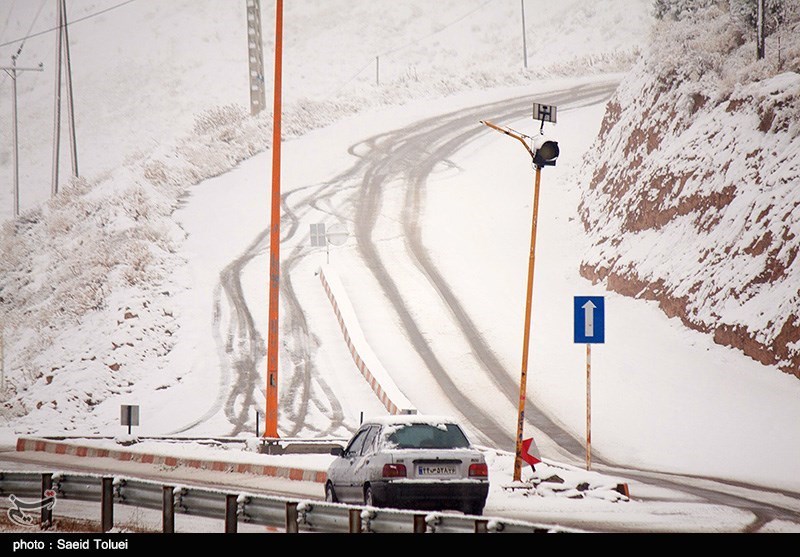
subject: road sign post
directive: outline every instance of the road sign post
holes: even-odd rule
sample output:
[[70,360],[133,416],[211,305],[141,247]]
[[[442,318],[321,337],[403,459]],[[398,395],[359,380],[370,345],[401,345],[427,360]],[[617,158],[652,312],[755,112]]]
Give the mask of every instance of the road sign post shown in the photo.
[[330,245],[339,246],[343,245],[348,240],[348,233],[346,229],[343,225],[335,224],[326,230],[325,223],[310,224],[310,241],[312,247],[326,247],[326,262],[330,264]]
[[586,469],[591,470],[591,344],[586,342],[586,425]]
[[132,431],[132,426],[139,426],[139,405],[121,405],[121,426],[128,426],[128,435],[131,435]]
[[523,440],[522,446],[521,459],[530,465],[533,472],[536,472],[535,465],[541,463],[541,455],[533,437]]
[[573,309],[574,317],[574,342],[586,344],[586,469],[591,470],[591,345],[605,343],[605,335],[604,316],[605,310],[604,297],[598,296],[575,296]]

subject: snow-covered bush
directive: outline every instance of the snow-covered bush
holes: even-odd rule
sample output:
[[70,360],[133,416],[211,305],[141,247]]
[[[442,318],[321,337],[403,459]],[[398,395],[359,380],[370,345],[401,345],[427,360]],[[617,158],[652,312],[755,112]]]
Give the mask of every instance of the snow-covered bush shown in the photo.
[[653,9],[653,15],[658,19],[665,19],[682,20],[688,18],[697,16],[698,11],[704,10],[717,4],[721,4],[723,0],[654,0]]
[[[769,35],[775,32],[782,24],[795,18],[800,8],[796,0],[764,0],[764,27],[765,35]],[[757,24],[758,4],[757,0],[729,0],[729,8],[732,16],[748,28],[755,29]]]
[[195,135],[202,135],[212,133],[230,126],[239,124],[247,117],[247,113],[243,106],[234,104],[212,108],[196,116],[193,130]]

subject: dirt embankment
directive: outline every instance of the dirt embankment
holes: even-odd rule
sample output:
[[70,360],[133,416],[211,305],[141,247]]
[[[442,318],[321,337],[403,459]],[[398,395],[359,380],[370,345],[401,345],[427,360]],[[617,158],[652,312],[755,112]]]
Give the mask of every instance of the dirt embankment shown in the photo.
[[[716,342],[737,348],[751,357],[800,378],[800,130],[800,68],[775,65],[769,58],[760,67],[735,61],[751,56],[746,38],[727,14],[716,14],[701,25],[666,24],[655,36],[653,48],[624,82],[607,107],[600,134],[584,165],[585,187],[579,214],[593,244],[581,264],[581,275],[623,295],[657,301],[667,316],[680,318],[687,327],[712,334]],[[680,45],[670,53],[671,61],[660,51],[667,44]],[[685,54],[684,65],[674,62]]]

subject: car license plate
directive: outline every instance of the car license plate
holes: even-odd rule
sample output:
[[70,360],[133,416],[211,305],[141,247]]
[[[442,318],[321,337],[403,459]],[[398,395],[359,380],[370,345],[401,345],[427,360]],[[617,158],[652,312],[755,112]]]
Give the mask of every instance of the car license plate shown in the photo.
[[446,477],[455,476],[457,473],[457,467],[454,465],[418,465],[417,470],[417,477]]

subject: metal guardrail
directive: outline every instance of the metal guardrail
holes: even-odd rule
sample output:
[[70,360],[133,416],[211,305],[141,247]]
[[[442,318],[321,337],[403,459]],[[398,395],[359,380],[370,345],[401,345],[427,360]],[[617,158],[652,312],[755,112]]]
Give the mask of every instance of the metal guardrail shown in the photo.
[[58,498],[92,502],[101,500],[103,488],[102,477],[86,475],[88,476],[70,474],[68,475],[58,473],[51,476],[52,482],[52,486],[55,491]]
[[[244,493],[234,493],[210,489],[167,484],[134,478],[65,473],[13,472],[0,471],[0,497],[8,498],[19,509],[19,500],[45,499],[45,491],[54,490],[58,499],[100,502],[101,529],[105,533],[113,528],[113,510],[115,504],[162,511],[162,532],[175,532],[175,513],[225,520],[225,532],[236,533],[239,523],[262,525],[289,533],[315,532],[324,533],[347,532],[356,533],[537,533],[574,531],[556,527],[498,518],[462,515],[454,513],[412,511],[358,506]],[[55,509],[42,509],[39,524],[44,530],[52,526]]]
[[40,485],[41,481],[41,474],[34,472],[18,472],[12,471],[10,472],[0,472],[0,497],[6,499],[11,495],[27,498],[40,496],[42,493]]

